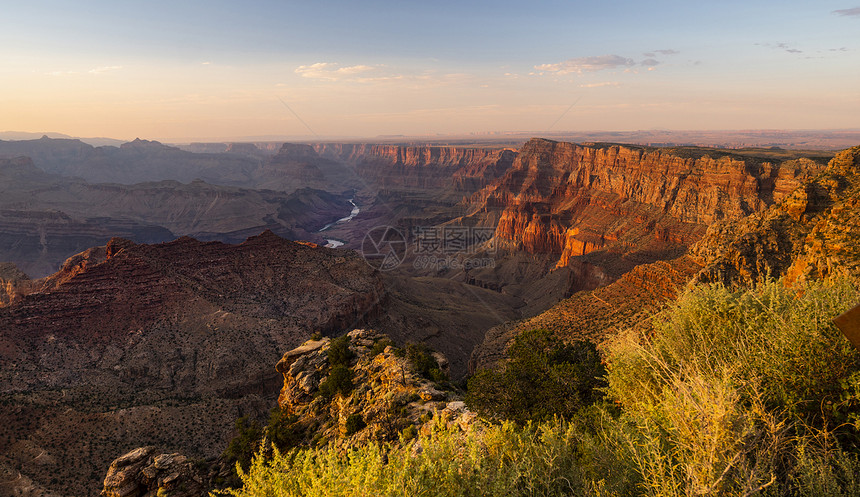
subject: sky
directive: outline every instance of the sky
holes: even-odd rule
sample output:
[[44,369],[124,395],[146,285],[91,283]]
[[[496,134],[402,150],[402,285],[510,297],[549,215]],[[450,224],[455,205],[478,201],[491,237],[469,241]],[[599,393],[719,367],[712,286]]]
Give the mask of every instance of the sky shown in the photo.
[[617,130],[860,129],[860,0],[828,1],[532,1],[232,1],[0,1],[0,131],[58,132],[80,137],[145,138],[171,142],[239,139],[252,137],[369,138],[384,135],[443,135],[476,133]]

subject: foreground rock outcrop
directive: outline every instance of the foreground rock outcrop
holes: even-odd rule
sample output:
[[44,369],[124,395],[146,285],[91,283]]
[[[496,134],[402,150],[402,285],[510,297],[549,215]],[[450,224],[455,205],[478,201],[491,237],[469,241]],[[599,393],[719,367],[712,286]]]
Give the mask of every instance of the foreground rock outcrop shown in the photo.
[[157,454],[154,447],[143,447],[134,450],[114,460],[111,464],[104,482],[104,488],[100,495],[104,497],[145,497],[161,495],[168,495],[176,497],[196,497],[207,494],[204,477],[198,468],[184,456],[177,453],[169,454]]
[[[355,329],[336,339],[325,337],[309,340],[283,354],[275,369],[283,378],[277,409],[260,436],[281,450],[331,444],[342,448],[365,443],[408,441],[420,431],[429,432],[432,426],[446,426],[464,431],[474,428],[477,418],[445,381],[447,362],[444,356],[420,347],[403,349],[393,346],[387,336],[370,329]],[[137,448],[112,461],[104,481],[102,497],[147,497],[164,494],[181,497],[201,495],[225,483],[235,462],[224,456],[220,460],[199,461],[195,464],[179,453],[165,454],[151,446]],[[333,376],[343,375],[345,370],[349,380],[334,390],[330,389]],[[430,370],[442,384],[427,377]]]
[[[416,370],[415,358],[395,347],[385,335],[372,330],[356,329],[346,335],[345,346],[351,355],[346,364],[351,378],[349,388],[337,392],[334,396],[321,391],[330,380],[334,367],[330,358],[331,339],[311,340],[285,354],[275,367],[284,378],[277,404],[286,412],[298,416],[299,424],[313,427],[314,437],[319,441],[351,444],[369,441],[396,441],[403,430],[411,426],[421,427],[437,413],[443,413],[451,419],[452,408],[446,411],[450,403],[461,400],[455,393],[446,390],[424,372]],[[424,360],[433,362],[437,379],[447,378],[447,361],[441,354],[425,352]],[[457,411],[456,421],[464,423],[470,415]]]

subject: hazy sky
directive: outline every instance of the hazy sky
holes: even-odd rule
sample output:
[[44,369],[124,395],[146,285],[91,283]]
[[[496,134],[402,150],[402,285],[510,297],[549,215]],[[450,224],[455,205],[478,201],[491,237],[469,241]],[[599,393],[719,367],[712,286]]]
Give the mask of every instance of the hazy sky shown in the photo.
[[0,18],[0,130],[55,132],[78,136],[139,137],[171,141],[236,138],[262,135],[371,137],[382,134],[437,134],[504,131],[625,130],[645,129],[860,128],[860,0],[835,1],[545,1],[541,2],[281,1],[88,1],[84,2],[3,0]]

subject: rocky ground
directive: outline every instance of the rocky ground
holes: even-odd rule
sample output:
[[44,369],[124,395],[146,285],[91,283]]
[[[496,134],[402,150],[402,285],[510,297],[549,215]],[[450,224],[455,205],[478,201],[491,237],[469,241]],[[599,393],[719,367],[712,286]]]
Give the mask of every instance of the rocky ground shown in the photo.
[[[275,367],[284,379],[277,404],[285,416],[293,416],[292,430],[300,434],[296,445],[314,445],[333,444],[343,447],[370,442],[390,442],[409,437],[422,430],[429,431],[432,423],[444,423],[467,431],[477,417],[466,408],[458,395],[422,374],[406,352],[391,345],[388,337],[371,329],[355,329],[347,334],[340,345],[350,353],[341,365],[350,372],[352,386],[349,390],[331,395],[320,393],[337,366],[332,364],[332,339],[326,337],[308,341],[284,354]],[[203,489],[210,490],[226,477],[224,461],[192,461],[178,453],[161,453],[154,447],[139,447],[111,462],[104,481],[103,497],[149,496],[164,493],[177,497],[197,497]],[[440,354],[434,353],[428,357],[443,375],[447,369],[447,360]]]

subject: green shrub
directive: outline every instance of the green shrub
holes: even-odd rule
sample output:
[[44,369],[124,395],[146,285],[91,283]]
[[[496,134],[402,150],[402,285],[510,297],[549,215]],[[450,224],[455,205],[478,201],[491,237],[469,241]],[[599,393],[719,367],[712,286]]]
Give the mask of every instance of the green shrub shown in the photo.
[[401,431],[400,438],[401,442],[407,442],[417,437],[418,433],[417,428],[411,424],[405,428]]
[[321,395],[325,397],[332,397],[336,394],[349,395],[353,388],[353,372],[349,367],[342,365],[338,365],[331,368],[329,375],[325,380],[320,383],[319,390]]
[[444,377],[436,360],[432,355],[432,351],[423,343],[408,343],[405,348],[405,356],[410,363],[414,372],[428,379],[433,379],[433,372],[440,377]]
[[392,343],[390,339],[384,338],[375,342],[371,350],[370,354],[371,358],[376,356],[384,351],[387,346],[393,346],[393,341]]
[[333,367],[341,365],[344,366],[348,366],[355,355],[349,348],[350,341],[347,334],[332,340],[327,351],[327,357],[330,365]]
[[521,334],[515,339],[508,352],[510,359],[501,371],[481,370],[469,380],[466,401],[470,408],[485,417],[498,420],[512,420],[522,424],[527,422],[547,419],[557,415],[571,417],[579,410],[599,399],[601,395],[599,390],[604,384],[602,378],[604,369],[594,343],[582,341],[566,345],[547,330],[533,330]]
[[346,435],[350,436],[356,433],[365,427],[366,425],[363,418],[361,414],[356,413],[347,417],[345,424],[346,431]]
[[265,436],[270,442],[281,450],[288,450],[301,444],[306,436],[305,430],[297,423],[299,419],[297,415],[288,413],[277,406],[271,410],[269,421],[265,431]]
[[466,433],[438,428],[429,434],[416,434],[413,441],[393,446],[367,444],[344,450],[333,446],[285,453],[276,452],[271,460],[257,459],[249,471],[242,475],[244,487],[227,494],[241,497],[262,496],[276,497],[322,495],[333,497],[364,495],[400,497],[405,495],[446,497],[463,496],[550,496],[593,495],[618,491],[609,480],[595,484],[585,479],[579,467],[580,448],[591,443],[579,437],[576,427],[566,422],[559,421],[540,425],[530,425],[522,429],[508,423]]
[[777,282],[767,282],[753,290],[733,291],[721,285],[698,286],[680,298],[671,311],[655,321],[653,339],[641,345],[636,337],[621,338],[614,347],[608,379],[612,395],[630,408],[658,403],[663,388],[675,378],[700,375],[707,380],[726,376],[747,402],[758,399],[769,409],[787,409],[802,417],[819,414],[824,407],[826,416],[837,416],[832,410],[842,396],[844,383],[860,366],[860,356],[830,321],[856,302],[857,291],[851,283],[842,280],[826,284],[812,284],[789,290]]
[[233,467],[238,462],[245,471],[250,466],[254,454],[259,450],[263,432],[259,424],[253,420],[249,420],[246,415],[237,419],[235,423],[235,428],[237,433],[229,443],[223,455],[224,459],[228,462],[229,466]]
[[851,495],[859,489],[852,472],[857,468],[857,457],[842,450],[856,447],[857,426],[843,422],[857,404],[854,394],[845,389],[860,366],[858,354],[831,323],[831,319],[855,303],[859,293],[847,280],[788,288],[771,281],[750,290],[732,290],[719,285],[699,286],[680,298],[674,307],[655,321],[653,335],[645,340],[632,334],[621,337],[610,347],[608,381],[610,395],[624,408],[615,428],[614,446],[627,454],[618,459],[633,461],[649,495],[744,495],[766,491],[774,495]]

